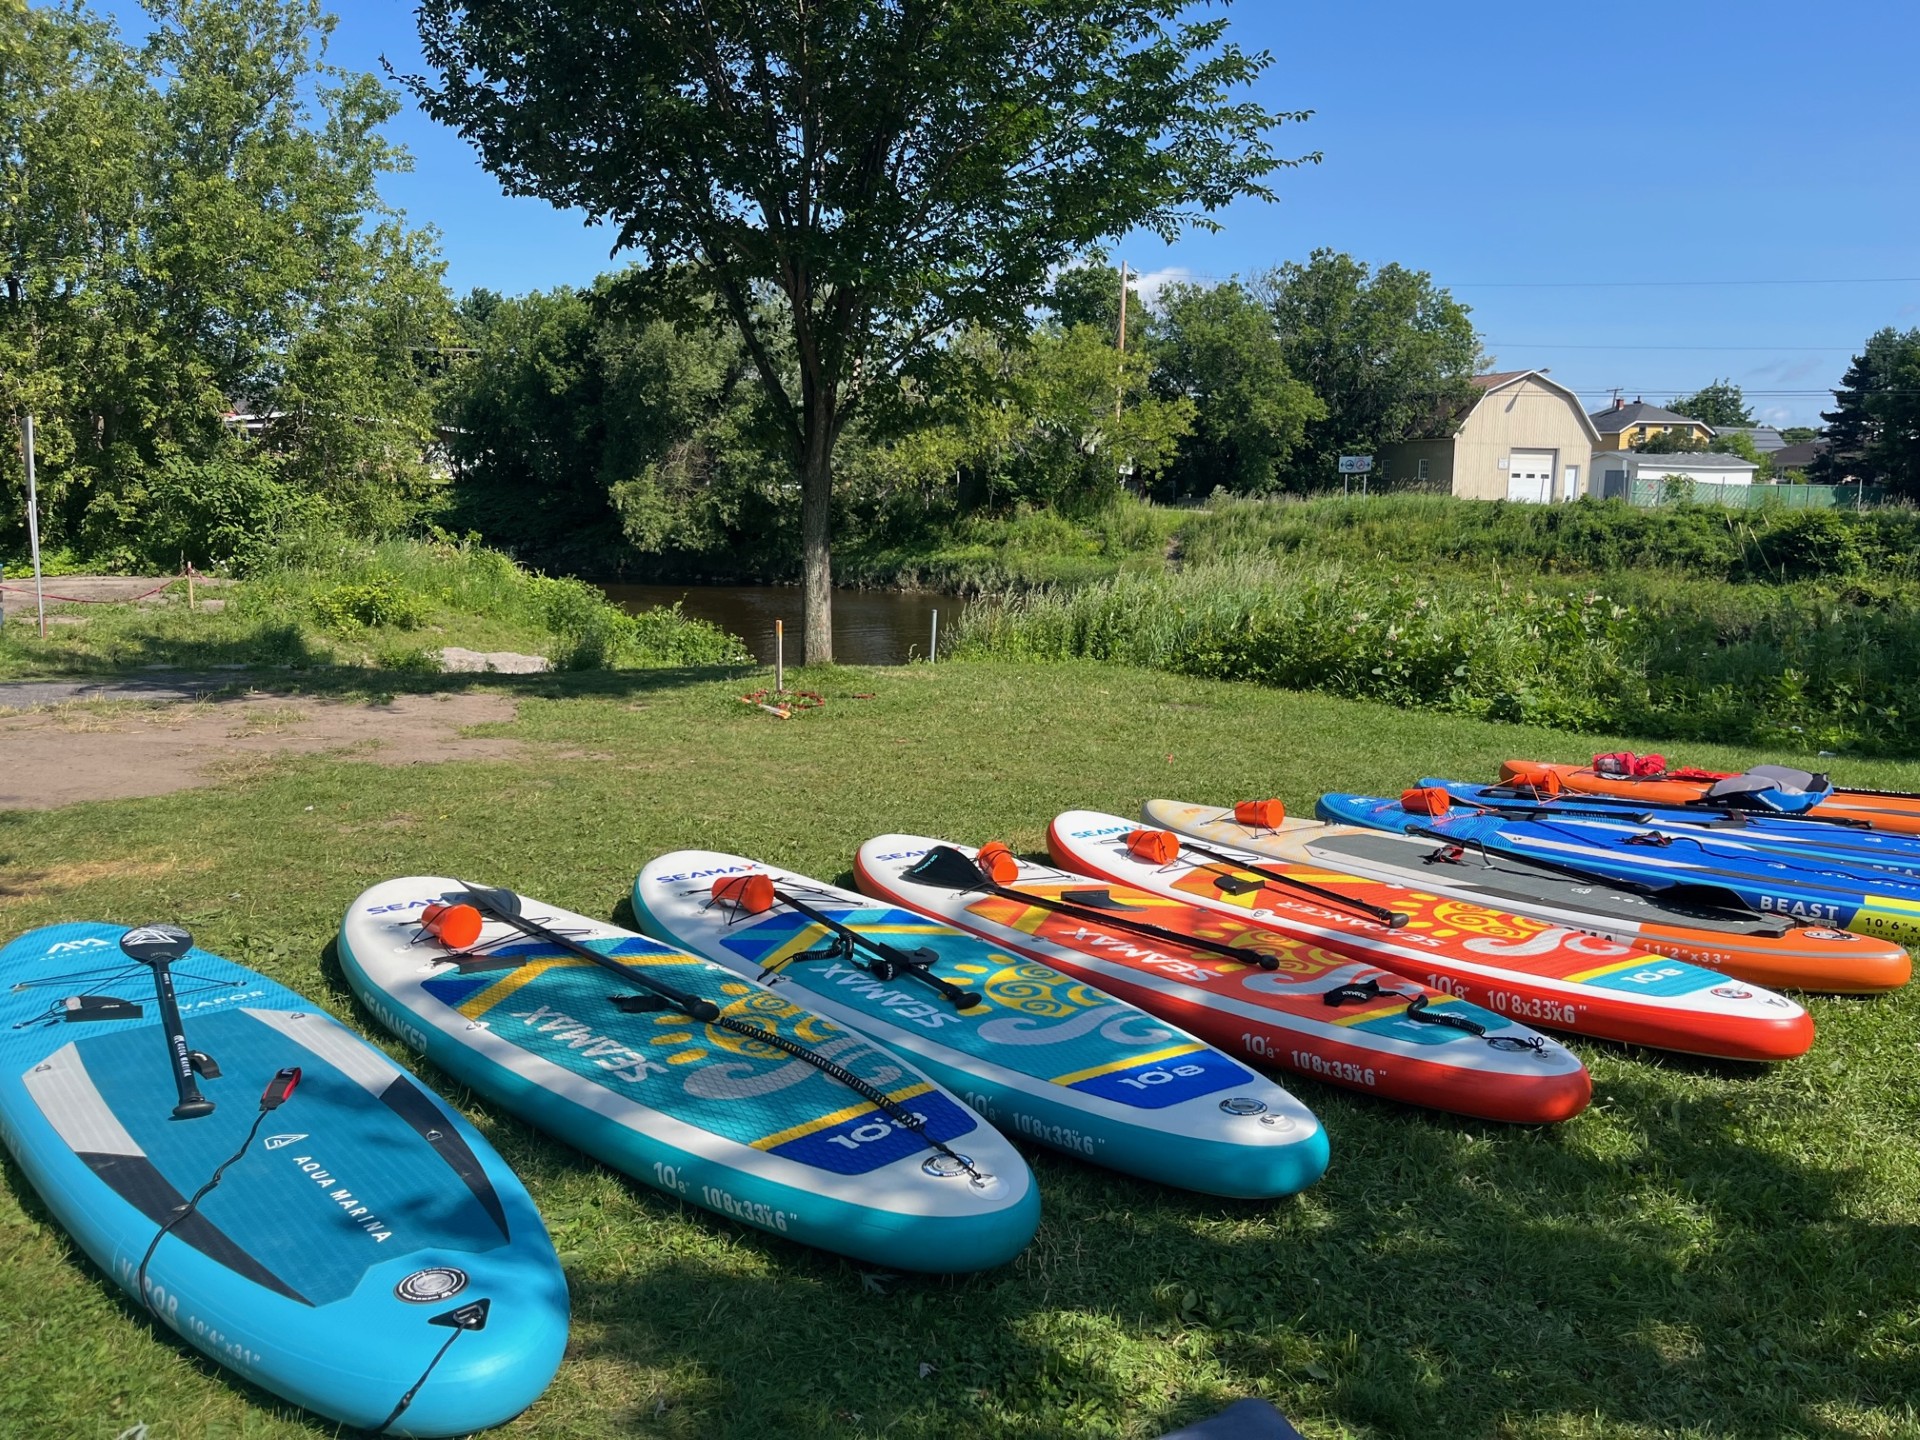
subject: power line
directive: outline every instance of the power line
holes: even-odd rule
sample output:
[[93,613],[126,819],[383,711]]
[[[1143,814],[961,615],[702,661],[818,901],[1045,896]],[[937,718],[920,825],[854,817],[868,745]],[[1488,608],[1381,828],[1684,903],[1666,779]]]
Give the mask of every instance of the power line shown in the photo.
[[1455,289],[1488,288],[1590,288],[1595,289],[1777,286],[1920,284],[1920,277],[1835,277],[1829,278],[1771,279],[1712,279],[1601,281],[1497,281],[1453,282],[1445,288]]
[[1707,344],[1683,345],[1661,344],[1562,342],[1554,341],[1508,341],[1484,340],[1483,344],[1508,348],[1591,350],[1711,351],[1778,353],[1816,351],[1842,353],[1854,353],[1862,347],[1856,345],[1729,345]]

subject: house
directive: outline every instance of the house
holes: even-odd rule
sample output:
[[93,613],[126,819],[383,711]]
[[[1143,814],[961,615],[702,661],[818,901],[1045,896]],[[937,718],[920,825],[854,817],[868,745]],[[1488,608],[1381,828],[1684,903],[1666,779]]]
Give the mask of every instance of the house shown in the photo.
[[1600,447],[1600,438],[1575,394],[1537,369],[1484,374],[1473,378],[1474,393],[1468,405],[1436,421],[1430,437],[1383,446],[1379,457],[1384,477],[1395,484],[1425,484],[1463,498],[1504,499],[1538,502],[1578,498],[1591,454]]
[[1820,456],[1826,452],[1829,443],[1824,437],[1785,446],[1768,454],[1775,475],[1780,476],[1795,470],[1804,471]]
[[1755,480],[1755,463],[1733,454],[1702,452],[1645,454],[1636,451],[1614,452],[1603,451],[1594,456],[1595,493],[1605,498],[1634,499],[1635,481],[1661,482],[1671,477],[1699,484],[1751,486]]
[[1590,420],[1602,439],[1596,450],[1609,451],[1631,451],[1653,436],[1677,429],[1689,431],[1704,444],[1711,441],[1714,429],[1704,423],[1638,400],[1630,403],[1617,398],[1610,408],[1591,414]]
[[1745,435],[1750,439],[1756,451],[1762,455],[1770,455],[1786,447],[1786,443],[1780,431],[1773,426],[1711,426],[1713,437],[1719,438],[1735,435]]

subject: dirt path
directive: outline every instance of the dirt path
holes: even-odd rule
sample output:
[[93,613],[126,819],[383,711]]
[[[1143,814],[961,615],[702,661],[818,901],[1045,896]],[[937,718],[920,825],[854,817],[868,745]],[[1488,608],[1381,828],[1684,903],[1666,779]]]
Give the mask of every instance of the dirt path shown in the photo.
[[462,736],[463,727],[513,720],[517,706],[511,698],[490,694],[406,696],[381,704],[263,695],[165,705],[82,705],[0,717],[0,809],[48,809],[84,801],[160,795],[245,776],[288,754],[345,753],[383,766],[508,757],[521,753],[523,743],[507,738]]

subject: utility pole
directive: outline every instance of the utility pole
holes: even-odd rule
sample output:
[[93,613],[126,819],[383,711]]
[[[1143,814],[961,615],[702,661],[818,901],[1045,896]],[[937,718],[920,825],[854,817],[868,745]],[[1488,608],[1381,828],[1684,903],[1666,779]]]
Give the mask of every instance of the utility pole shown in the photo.
[[[22,414],[22,446],[27,494],[27,517],[31,557],[34,577],[40,639],[45,640],[47,633],[38,528],[34,420],[30,410]],[[8,275],[7,282],[9,300],[16,307],[22,303],[21,284],[18,275]]]

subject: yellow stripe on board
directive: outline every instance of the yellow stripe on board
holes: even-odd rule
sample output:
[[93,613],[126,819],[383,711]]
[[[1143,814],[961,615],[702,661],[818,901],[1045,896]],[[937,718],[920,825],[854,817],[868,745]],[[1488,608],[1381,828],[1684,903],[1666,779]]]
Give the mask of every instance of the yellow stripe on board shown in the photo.
[[[863,1102],[761,1138],[753,1142],[753,1148],[770,1150],[796,1139],[837,1125],[875,1108],[870,1102]],[[890,1100],[902,1102],[932,1091],[933,1085],[927,1082],[919,1082],[895,1092],[885,1092]]]
[[[1393,1018],[1405,1013],[1409,1002],[1404,1001],[1384,1010],[1367,1010],[1337,1018],[1332,1022],[1337,1026],[1350,1026],[1367,1022],[1371,1020]],[[1434,1008],[1438,1002],[1430,1000],[1428,1009]]]
[[1649,964],[1662,963],[1662,957],[1646,954],[1635,954],[1623,960],[1616,961],[1597,967],[1568,975],[1565,979],[1570,983],[1579,983]]
[[1908,915],[1920,916],[1920,902],[1891,897],[1868,894],[1864,897],[1867,907]]
[[526,961],[491,985],[484,988],[456,1007],[460,1013],[471,1019],[478,1019],[497,1004],[505,1000],[529,983],[553,969],[582,967],[589,963],[574,956],[563,955]]
[[1052,1083],[1060,1085],[1072,1085],[1088,1079],[1197,1052],[1205,1048],[1202,1044],[1194,1042],[1174,1046],[1142,1055],[1136,1055],[1052,1078]]

